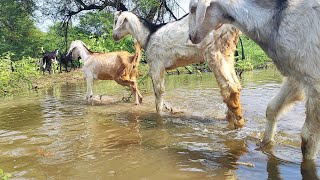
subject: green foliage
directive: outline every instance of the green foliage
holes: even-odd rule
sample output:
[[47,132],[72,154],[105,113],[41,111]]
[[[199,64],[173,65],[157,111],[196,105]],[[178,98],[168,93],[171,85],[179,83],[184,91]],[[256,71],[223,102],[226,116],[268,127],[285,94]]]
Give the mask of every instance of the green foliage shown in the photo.
[[[253,41],[246,36],[241,36],[242,41],[243,43],[245,55],[245,60],[240,60],[240,57],[236,65],[236,68],[244,70],[251,70],[253,69],[265,67],[267,63],[272,62],[272,61],[258,45]],[[241,57],[242,52],[240,42],[238,45],[239,56]]]
[[248,71],[253,70],[253,66],[251,62],[251,59],[247,57],[247,58],[243,60],[241,59],[240,59],[236,62],[235,67],[236,71]]
[[80,23],[78,27],[78,33],[87,34],[92,34],[96,36],[100,36],[104,34],[105,33],[109,34],[112,32],[113,20],[113,14],[104,12],[102,11],[95,11],[93,12],[89,12],[84,15],[80,17]]
[[1,168],[0,171],[0,180],[7,180],[11,177],[13,176],[9,173],[4,172]]
[[84,41],[88,46],[91,50],[99,52],[109,52],[121,50],[126,50],[130,52],[134,52],[133,39],[132,37],[128,37],[118,42],[115,42],[112,37],[113,18],[113,14],[100,11],[91,12],[84,15],[80,17],[80,24],[71,31],[70,36],[71,41],[78,39]]
[[36,71],[35,60],[36,59],[28,58],[23,58],[22,60],[18,61],[12,61],[11,57],[15,54],[8,52],[0,56],[0,96],[10,95],[17,92],[22,92],[23,90],[32,88],[32,83],[31,79],[33,79],[39,77],[39,72]]
[[[126,50],[130,52],[134,52],[133,39],[132,37],[128,37],[118,42],[115,42],[112,37],[113,18],[113,14],[100,11],[95,11],[84,14],[80,18],[80,23],[76,26],[68,28],[68,44],[75,40],[80,40],[84,42],[92,51],[101,52],[108,52],[120,50]],[[46,51],[51,51],[57,48],[62,52],[66,50],[65,43],[64,34],[62,31],[60,22],[54,25],[55,26],[50,27],[49,31],[43,39],[43,46]]]
[[[48,32],[42,37],[41,42],[42,42],[41,47],[43,47],[44,51],[49,52],[49,51],[51,52],[55,49],[59,49],[60,52],[65,49],[64,44],[63,32],[61,31],[61,27],[60,23],[58,23],[50,27]],[[38,51],[40,51],[40,47],[39,46]]]
[[31,0],[19,1],[21,0],[0,0],[0,36],[1,40],[0,47],[0,54],[10,51],[15,53],[14,59],[19,59],[25,56],[36,56],[35,52],[35,48],[40,44],[39,38],[42,34],[35,26],[34,21],[31,17],[35,7],[35,3]]
[[161,1],[155,0],[134,0],[134,2],[142,13],[143,14],[148,14],[151,9],[159,7],[160,4],[158,3]]

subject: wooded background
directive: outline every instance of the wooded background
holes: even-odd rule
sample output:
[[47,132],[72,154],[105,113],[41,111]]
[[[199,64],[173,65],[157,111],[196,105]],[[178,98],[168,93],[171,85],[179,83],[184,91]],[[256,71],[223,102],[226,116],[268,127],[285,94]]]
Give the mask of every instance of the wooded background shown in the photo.
[[[7,52],[11,52],[14,60],[18,60],[24,57],[39,57],[43,53],[41,47],[46,51],[51,51],[57,48],[61,51],[65,51],[68,45],[72,40],[79,39],[87,43],[89,47],[96,51],[112,51],[122,49],[132,51],[132,44],[131,40],[125,40],[118,43],[113,41],[111,36],[113,23],[113,13],[117,10],[129,10],[155,23],[166,22],[174,20],[180,15],[186,14],[179,4],[179,1],[171,0],[1,0],[0,3],[0,34],[1,39],[0,48],[0,55]],[[43,25],[46,20],[54,23],[48,28],[46,33],[37,24]]]

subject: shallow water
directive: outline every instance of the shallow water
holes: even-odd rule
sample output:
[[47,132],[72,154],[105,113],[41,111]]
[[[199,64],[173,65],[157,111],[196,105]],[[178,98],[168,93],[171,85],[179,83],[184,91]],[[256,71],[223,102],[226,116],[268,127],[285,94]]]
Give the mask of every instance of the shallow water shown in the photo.
[[[219,90],[211,74],[170,76],[166,77],[166,102],[184,112],[176,114],[165,113],[161,116],[155,113],[154,97],[150,80],[140,87],[144,97],[142,106],[134,106],[132,102],[128,103],[121,101],[122,97],[130,95],[127,89],[110,81],[99,81],[95,83],[94,94],[103,94],[106,102],[88,104],[84,101],[85,83],[72,85],[55,86],[49,89],[32,92],[27,95],[8,100],[3,100],[0,105],[0,169],[12,174],[14,179],[194,179],[288,179],[315,178],[320,162],[301,164],[300,139],[300,130],[304,121],[304,106],[302,102],[297,105],[279,121],[275,144],[272,150],[264,151],[258,150],[256,144],[262,136],[265,124],[265,110],[268,102],[276,93],[280,89],[281,77],[276,70],[270,69],[243,73],[242,84],[243,88],[241,96],[246,124],[242,130],[231,131],[226,128],[228,122],[224,120],[226,108],[219,94]],[[251,167],[235,163],[247,162],[256,165]],[[301,171],[301,166],[306,170]]]

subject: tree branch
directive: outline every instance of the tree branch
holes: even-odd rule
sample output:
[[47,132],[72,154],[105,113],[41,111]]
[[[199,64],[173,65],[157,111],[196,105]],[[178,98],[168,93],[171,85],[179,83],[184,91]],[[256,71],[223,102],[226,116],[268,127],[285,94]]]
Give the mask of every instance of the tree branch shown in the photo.
[[152,7],[146,16],[146,19],[152,22],[153,22],[155,16],[157,12],[158,8],[159,7],[156,6]]
[[86,6],[85,3],[81,0],[75,0],[77,3],[84,7]]
[[161,2],[165,8],[175,20],[179,20],[177,18],[171,10],[167,5],[166,0],[160,0],[163,2]]
[[69,22],[71,22],[71,17],[83,11],[94,10],[102,10],[107,7],[113,7],[117,9],[118,10],[126,11],[128,10],[124,4],[119,0],[114,0],[114,2],[113,2],[109,0],[104,1],[102,5],[91,4],[87,5],[82,1],[84,0],[74,0],[76,3],[80,5],[80,7],[75,11],[70,11],[72,10],[67,11],[67,14],[64,19],[62,23],[62,28],[64,31],[65,43],[66,49],[67,51],[68,38],[67,40],[68,34]]
[[108,6],[116,8],[118,10],[126,11],[128,10],[124,4],[118,0],[117,0],[114,2],[109,1],[105,1],[102,5],[98,5],[94,4],[87,5],[81,0],[75,0],[76,2],[76,3],[80,4],[81,7],[77,8],[79,9],[75,11],[68,11],[67,16],[71,17],[72,16],[77,14],[83,11],[92,10],[102,10]]

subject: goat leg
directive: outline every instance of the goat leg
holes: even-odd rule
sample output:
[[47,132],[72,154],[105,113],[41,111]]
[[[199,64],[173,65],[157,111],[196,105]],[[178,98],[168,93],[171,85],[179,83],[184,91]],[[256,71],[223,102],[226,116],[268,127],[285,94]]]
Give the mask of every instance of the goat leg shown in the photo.
[[141,103],[140,100],[138,91],[137,84],[136,80],[129,79],[128,77],[124,76],[116,79],[114,80],[119,84],[130,87],[130,88],[132,91],[132,93],[135,97],[135,102],[136,100],[135,104],[138,105]]
[[263,141],[261,142],[260,147],[267,147],[270,143],[270,142],[274,140],[274,136],[276,129],[276,124],[279,117],[285,111],[290,109],[294,103],[303,99],[303,92],[301,84],[293,79],[294,78],[288,78],[287,80],[285,79],[283,84],[278,94],[274,97],[272,99],[268,104],[266,115],[267,120],[266,125]]
[[132,94],[134,94],[135,98],[135,104],[138,105],[142,102],[142,97],[138,89],[137,81],[135,79],[134,84],[132,87]]
[[243,127],[244,123],[244,119],[242,113],[242,109],[240,99],[240,86],[239,81],[234,79],[234,76],[232,71],[234,71],[228,63],[228,59],[223,56],[220,52],[210,51],[205,54],[206,58],[208,64],[210,69],[212,70],[214,74],[221,91],[220,91],[224,101],[228,107],[227,118],[229,121],[229,127],[233,129],[235,129]]
[[164,80],[164,68],[162,68],[150,66],[150,72],[152,80],[155,97],[156,109],[157,113],[161,113],[161,112],[163,109],[163,95],[165,91]]
[[89,103],[93,95],[92,89],[93,83],[93,78],[89,77],[86,78],[87,82],[87,88],[86,99]]
[[318,87],[312,87],[308,86],[306,92],[307,99],[306,102],[306,119],[301,132],[301,148],[304,160],[311,160],[315,159],[320,145],[320,93],[319,89],[316,88]]

